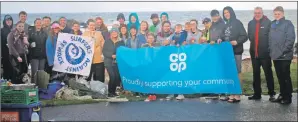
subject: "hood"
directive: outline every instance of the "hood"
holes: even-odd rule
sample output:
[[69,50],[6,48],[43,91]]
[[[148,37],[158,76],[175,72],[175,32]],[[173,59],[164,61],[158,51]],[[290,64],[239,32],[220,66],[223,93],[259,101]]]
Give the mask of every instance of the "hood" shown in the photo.
[[162,16],[162,15],[166,15],[167,19],[168,20],[169,20],[168,13],[165,12],[161,13],[160,18],[161,20]]
[[224,10],[228,10],[230,14],[230,20],[232,20],[236,19],[236,15],[232,7],[228,6],[224,8],[223,11],[223,18],[226,22],[227,21],[229,20],[225,18],[224,14]]
[[11,17],[12,23],[12,25],[9,27],[6,23],[6,19],[3,20],[3,24],[4,28],[10,28],[10,30],[13,26],[13,19],[10,15],[5,15],[5,17],[3,18]]
[[134,16],[136,19],[136,23],[139,23],[139,19],[137,13],[131,13],[129,16],[129,23],[133,23],[131,21],[131,16]]

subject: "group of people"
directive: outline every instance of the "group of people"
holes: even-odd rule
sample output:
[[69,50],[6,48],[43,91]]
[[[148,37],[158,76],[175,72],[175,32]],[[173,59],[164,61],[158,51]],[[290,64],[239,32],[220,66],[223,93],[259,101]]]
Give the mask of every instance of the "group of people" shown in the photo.
[[[261,84],[260,67],[262,67],[265,73],[270,101],[290,105],[293,91],[290,73],[290,67],[293,56],[293,47],[295,39],[295,31],[292,22],[284,18],[284,10],[280,5],[273,10],[275,19],[271,21],[264,15],[261,7],[254,8],[254,18],[249,22],[247,32],[242,23],[236,16],[235,12],[229,5],[223,9],[222,18],[218,10],[212,10],[210,14],[212,19],[206,18],[201,22],[205,25],[205,30],[198,29],[198,20],[193,19],[185,23],[184,27],[180,24],[175,25],[173,29],[169,19],[169,15],[164,12],[159,15],[155,13],[151,15],[152,24],[150,27],[147,21],[140,21],[136,12],[129,15],[129,23],[125,23],[126,18],[123,13],[118,14],[116,22],[109,31],[103,19],[99,17],[87,20],[87,29],[83,32],[80,31],[80,24],[77,22],[72,23],[72,27],[68,27],[66,18],[62,17],[57,21],[51,23],[51,18],[47,16],[41,19],[37,18],[34,22],[34,26],[30,26],[26,23],[27,13],[23,11],[18,14],[20,19],[14,26],[12,17],[9,15],[4,16],[3,27],[1,30],[2,56],[2,60],[4,72],[3,77],[6,79],[11,79],[13,83],[21,83],[22,74],[26,73],[29,62],[31,65],[32,76],[39,70],[45,70],[52,75],[57,38],[59,33],[67,33],[91,37],[95,42],[93,61],[89,78],[89,81],[93,75],[94,80],[104,82],[105,78],[105,68],[110,78],[109,85],[109,97],[116,97],[116,87],[121,85],[121,80],[118,69],[116,60],[116,49],[121,46],[125,46],[129,48],[155,47],[158,46],[180,46],[192,44],[214,44],[226,41],[230,42],[233,47],[238,74],[241,82],[241,66],[243,49],[243,45],[248,39],[251,43],[250,47],[250,51],[253,68],[253,82],[254,94],[247,99],[254,100],[261,99]],[[280,95],[275,99],[274,80],[271,66],[272,59],[274,64],[280,87]],[[230,95],[222,100],[232,103],[240,102],[240,95]],[[150,95],[147,100],[152,100],[156,99],[155,95]],[[176,99],[184,99],[184,95],[178,95]],[[168,99],[174,98],[174,95],[168,95]],[[31,81],[35,82],[33,77]]]

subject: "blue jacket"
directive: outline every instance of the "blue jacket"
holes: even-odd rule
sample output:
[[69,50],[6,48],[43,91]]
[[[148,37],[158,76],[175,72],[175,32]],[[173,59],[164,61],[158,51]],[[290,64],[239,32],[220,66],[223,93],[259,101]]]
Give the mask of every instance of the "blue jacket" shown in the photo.
[[48,64],[49,66],[53,66],[54,64],[54,59],[56,48],[57,40],[57,36],[55,36],[53,37],[54,43],[54,44],[52,43],[51,36],[48,36],[47,40],[46,41],[46,52]]
[[[139,30],[140,26],[139,18],[138,17],[137,13],[131,13],[129,16],[129,23],[127,25],[127,30],[130,30],[131,25],[134,24],[135,24],[137,30]],[[131,16],[134,16],[136,18],[136,22],[134,23],[131,22]]]
[[187,35],[187,31],[183,30],[178,34],[174,33],[173,33],[171,37],[172,37],[171,40],[175,40],[175,45],[180,44],[178,45],[182,45],[183,42],[186,41]]
[[[131,37],[127,39],[127,42],[125,46],[129,48],[132,48],[131,43],[133,41]],[[140,43],[137,37],[136,37],[134,41],[136,41],[136,48],[141,48],[142,44],[143,43]]]
[[138,41],[138,44],[142,45],[146,43],[147,42],[146,35],[144,35],[140,33],[138,33],[136,37]]

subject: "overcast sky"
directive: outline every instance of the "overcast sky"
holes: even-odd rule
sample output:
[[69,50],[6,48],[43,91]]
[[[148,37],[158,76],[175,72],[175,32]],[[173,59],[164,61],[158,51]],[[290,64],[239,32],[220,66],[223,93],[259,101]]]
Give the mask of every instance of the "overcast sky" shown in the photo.
[[66,13],[89,12],[130,12],[153,11],[188,11],[209,10],[216,9],[221,10],[226,6],[230,6],[237,10],[253,10],[257,6],[263,7],[263,9],[272,10],[277,6],[282,6],[286,9],[297,9],[297,2],[1,2],[1,13],[17,13],[23,10],[29,13]]

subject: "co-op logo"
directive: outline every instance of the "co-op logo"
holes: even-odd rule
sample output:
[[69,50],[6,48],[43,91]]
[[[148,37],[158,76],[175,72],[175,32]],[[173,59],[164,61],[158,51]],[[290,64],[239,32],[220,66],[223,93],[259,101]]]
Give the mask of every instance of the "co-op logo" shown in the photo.
[[187,57],[185,53],[180,53],[178,54],[171,54],[169,57],[171,63],[170,66],[170,70],[172,71],[176,71],[180,72],[186,69],[187,66],[185,60],[186,62]]

